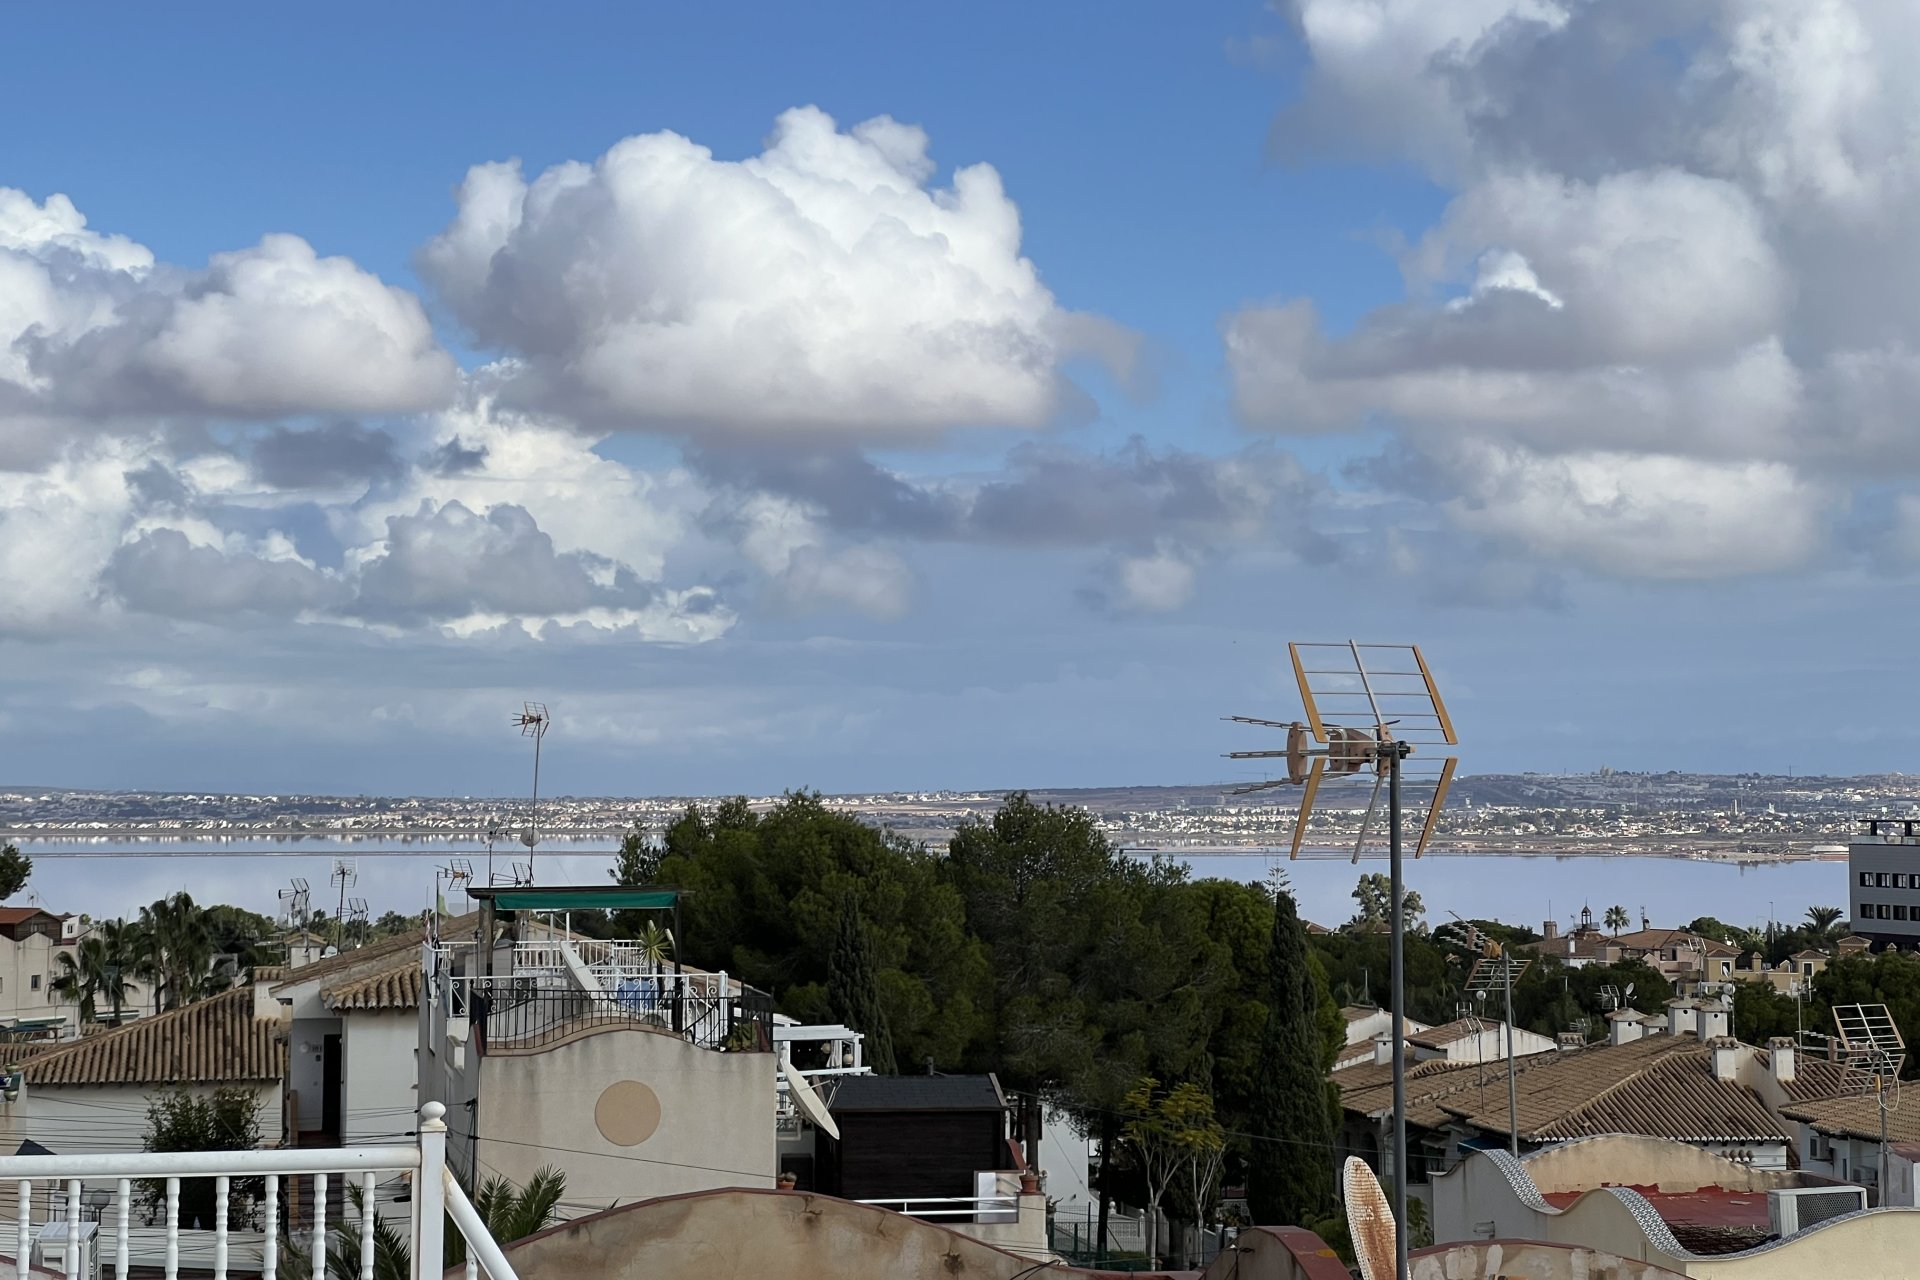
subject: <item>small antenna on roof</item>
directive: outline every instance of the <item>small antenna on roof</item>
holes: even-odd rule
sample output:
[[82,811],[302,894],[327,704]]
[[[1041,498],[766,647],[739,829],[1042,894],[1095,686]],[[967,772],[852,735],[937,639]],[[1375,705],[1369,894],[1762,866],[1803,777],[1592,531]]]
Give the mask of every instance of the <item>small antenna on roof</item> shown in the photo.
[[532,793],[529,823],[521,837],[521,842],[529,851],[527,883],[531,883],[531,869],[533,853],[539,839],[538,812],[538,794],[541,747],[544,736],[551,724],[551,718],[545,703],[525,702],[521,713],[514,720],[523,737],[531,737],[534,742]]
[[357,860],[349,858],[335,858],[330,873],[330,884],[337,886],[339,891],[337,910],[335,919],[336,947],[345,948],[344,922],[347,906],[346,900],[347,890],[357,883]]

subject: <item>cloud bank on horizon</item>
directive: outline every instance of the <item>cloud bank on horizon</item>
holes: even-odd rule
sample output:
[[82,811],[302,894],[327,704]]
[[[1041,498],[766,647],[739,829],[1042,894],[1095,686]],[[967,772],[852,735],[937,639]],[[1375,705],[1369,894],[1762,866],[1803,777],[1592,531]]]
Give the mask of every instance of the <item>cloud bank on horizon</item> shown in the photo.
[[[462,671],[468,691],[509,685],[503,655],[635,655],[725,644],[772,618],[875,644],[916,616],[943,566],[1021,564],[1100,628],[1179,619],[1234,567],[1307,577],[1331,571],[1420,584],[1432,601],[1507,608],[1564,605],[1592,584],[1884,569],[1920,560],[1920,457],[1909,409],[1920,386],[1920,258],[1903,234],[1920,209],[1912,136],[1920,13],[1894,1],[1288,0],[1306,78],[1270,130],[1279,162],[1412,164],[1449,193],[1441,216],[1390,245],[1405,292],[1336,329],[1319,300],[1267,279],[1254,306],[1223,297],[1218,395],[1248,433],[1236,448],[1190,448],[1178,422],[1119,446],[1086,444],[1076,430],[1117,400],[1150,410],[1153,316],[1094,314],[1057,295],[1024,247],[1019,199],[987,157],[943,172],[925,130],[884,116],[845,125],[806,105],[780,114],[759,152],[735,160],[662,130],[530,174],[516,161],[472,157],[445,226],[415,232],[422,297],[280,228],[195,266],[158,261],[132,228],[94,228],[74,196],[0,188],[0,644],[100,647],[94,700],[155,717],[281,717],[303,700],[290,677],[236,679],[223,665],[239,646],[270,648],[286,661],[377,665],[410,646]],[[390,699],[397,720],[465,725],[478,694]],[[805,713],[760,707],[761,720],[804,733]]]

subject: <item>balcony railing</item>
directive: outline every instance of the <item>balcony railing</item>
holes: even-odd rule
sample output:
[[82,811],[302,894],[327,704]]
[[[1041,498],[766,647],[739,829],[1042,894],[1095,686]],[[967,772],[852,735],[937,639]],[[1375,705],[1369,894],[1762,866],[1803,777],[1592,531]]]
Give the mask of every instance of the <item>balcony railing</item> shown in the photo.
[[1019,1213],[1019,1197],[1013,1193],[962,1197],[933,1197],[860,1200],[856,1203],[895,1211],[907,1216],[925,1219],[960,1219],[971,1222],[1016,1221]]
[[609,1027],[652,1029],[678,1035],[703,1048],[760,1051],[771,1049],[773,1002],[768,994],[729,980],[724,973],[646,973],[603,986],[597,991],[586,991],[564,976],[551,973],[518,971],[506,976],[450,976],[447,980],[447,1013],[468,1019],[481,1054],[496,1049],[532,1049],[554,1044],[581,1031]]
[[[440,1280],[444,1270],[444,1218],[450,1217],[468,1246],[467,1280],[516,1280],[512,1267],[446,1166],[445,1107],[432,1101],[421,1108],[418,1141],[412,1146],[207,1152],[0,1156],[0,1189],[12,1184],[13,1227],[0,1222],[0,1249],[12,1235],[15,1280],[30,1280],[36,1240],[61,1246],[60,1270],[67,1280],[105,1275],[109,1249],[115,1280],[128,1280],[136,1238],[145,1232],[134,1224],[136,1195],[154,1187],[164,1238],[161,1269],[166,1280],[177,1280],[183,1259],[182,1182],[210,1178],[214,1181],[211,1269],[215,1280],[228,1280],[237,1236],[246,1235],[246,1271],[257,1269],[263,1280],[276,1280],[284,1263],[311,1280],[353,1280],[328,1276],[330,1221],[358,1222],[358,1280],[373,1280],[375,1272],[375,1186],[384,1178],[410,1174],[413,1189],[409,1205],[411,1275],[417,1280]],[[232,1193],[246,1182],[261,1186],[262,1230],[237,1232],[230,1221]],[[282,1195],[297,1184],[306,1186],[310,1224],[282,1223]],[[329,1214],[329,1185],[336,1180],[360,1193],[339,1207],[353,1212]],[[108,1194],[95,1233],[89,1220],[90,1187]],[[84,1243],[101,1251],[97,1268],[85,1266]],[[45,1222],[35,1227],[36,1205]]]

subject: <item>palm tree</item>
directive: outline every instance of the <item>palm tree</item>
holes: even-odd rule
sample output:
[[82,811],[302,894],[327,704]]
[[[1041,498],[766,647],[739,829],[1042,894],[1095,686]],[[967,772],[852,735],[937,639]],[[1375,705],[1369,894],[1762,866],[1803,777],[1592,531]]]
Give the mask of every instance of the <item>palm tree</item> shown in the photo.
[[1831,941],[1835,928],[1844,912],[1841,908],[1829,906],[1814,906],[1807,910],[1809,929],[1815,940],[1823,944]]
[[1630,923],[1630,917],[1624,907],[1618,904],[1608,908],[1604,917],[1605,923],[1609,930],[1617,937]]
[[143,954],[140,973],[155,983],[156,1011],[174,1010],[207,994],[215,944],[203,910],[183,891],[141,909],[139,925]]
[[[516,1188],[505,1178],[497,1175],[488,1179],[471,1201],[492,1238],[503,1247],[552,1225],[565,1187],[565,1175],[549,1165],[538,1170],[524,1187]],[[376,1219],[374,1226],[374,1280],[412,1280],[411,1243],[406,1233],[384,1220]],[[329,1276],[356,1276],[360,1274],[360,1228],[357,1220],[363,1205],[361,1188],[349,1185],[348,1192],[357,1211],[351,1219],[344,1218],[333,1227],[327,1250]],[[465,1263],[467,1255],[466,1241],[449,1216],[444,1223],[444,1263],[449,1269]],[[304,1252],[296,1251],[292,1271],[303,1276],[311,1274],[310,1259]]]
[[635,944],[636,951],[640,959],[647,964],[652,972],[659,973],[672,957],[674,946],[674,937],[671,930],[663,928],[655,921],[648,921],[638,933]]
[[51,988],[54,993],[78,1005],[81,1022],[89,1025],[96,1020],[99,998],[104,995],[113,1009],[112,1025],[119,1026],[125,1001],[134,986],[127,976],[135,967],[124,922],[116,921],[101,927],[70,949],[61,951],[57,959],[58,973],[53,977]]

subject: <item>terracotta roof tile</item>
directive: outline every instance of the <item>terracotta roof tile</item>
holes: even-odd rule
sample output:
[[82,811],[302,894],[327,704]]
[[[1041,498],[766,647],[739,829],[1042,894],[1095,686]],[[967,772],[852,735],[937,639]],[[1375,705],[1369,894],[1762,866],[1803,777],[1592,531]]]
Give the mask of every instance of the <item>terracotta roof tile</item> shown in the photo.
[[[291,970],[281,987],[311,982],[315,979],[336,978],[399,954],[413,956],[426,940],[426,929],[422,926]],[[472,931],[480,918],[477,912],[443,920],[440,931],[442,938]]]
[[1462,1019],[1432,1027],[1425,1031],[1408,1036],[1409,1042],[1426,1048],[1443,1049],[1456,1042],[1477,1034],[1481,1031],[1493,1027],[1503,1027],[1504,1023],[1485,1023],[1475,1019]]
[[[1597,1046],[1521,1060],[1517,1084],[1520,1137],[1529,1142],[1549,1142],[1608,1133],[1630,1133],[1686,1141],[1787,1141],[1790,1137],[1755,1092],[1732,1081],[1717,1080],[1712,1073],[1711,1048],[1690,1034],[1649,1036],[1618,1046]],[[1509,1123],[1504,1090],[1486,1101],[1465,1094],[1440,1101],[1447,1114],[1489,1133],[1508,1133]]]
[[[1877,1100],[1869,1095],[1853,1095],[1787,1104],[1781,1113],[1790,1119],[1809,1124],[1820,1132],[1858,1137],[1877,1141],[1880,1135],[1881,1115]],[[1888,1135],[1891,1140],[1902,1141],[1920,1140],[1920,1114],[1901,1108],[1894,1108],[1887,1113]]]
[[397,961],[371,974],[356,975],[335,985],[323,988],[320,995],[327,1008],[337,1011],[368,1010],[411,1010],[419,1008],[422,985],[420,961],[412,954],[402,953],[393,958]]
[[217,1084],[276,1080],[284,1078],[287,1053],[278,1018],[265,1019],[255,1016],[253,989],[242,988],[34,1055],[22,1067],[29,1086],[190,1083]]

